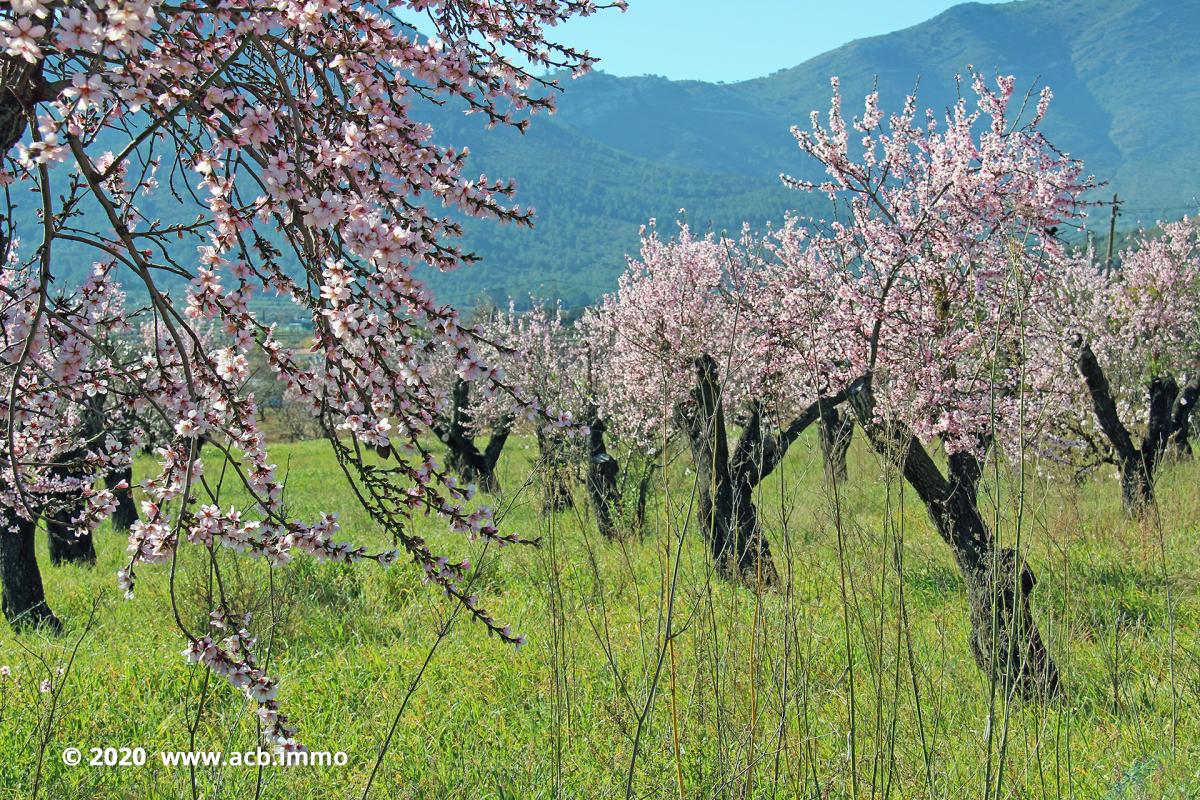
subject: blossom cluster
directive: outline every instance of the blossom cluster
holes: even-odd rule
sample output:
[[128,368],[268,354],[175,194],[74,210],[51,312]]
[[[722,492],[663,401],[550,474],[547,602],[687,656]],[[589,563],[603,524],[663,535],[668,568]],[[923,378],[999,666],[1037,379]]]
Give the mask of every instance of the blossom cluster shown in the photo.
[[879,413],[903,421],[922,439],[940,439],[950,452],[1022,440],[1021,422],[1039,398],[1027,391],[1034,365],[1027,351],[1035,321],[1054,296],[1053,283],[1067,252],[1057,230],[1082,218],[1088,206],[1082,196],[1095,184],[1079,162],[1059,152],[1039,129],[1053,95],[1043,89],[1034,112],[1026,119],[1020,118],[1021,103],[1014,103],[1015,78],[1001,75],[992,86],[977,73],[970,83],[977,102],[972,110],[964,96],[941,120],[931,111],[918,120],[916,98],[909,96],[900,111],[885,116],[874,93],[867,97],[862,115],[847,122],[835,79],[832,104],[825,122],[814,112],[809,130],[793,129],[801,149],[824,165],[829,180],[817,187],[785,178],[798,188],[823,190],[846,213],[821,233],[833,281],[829,294],[835,298],[825,335],[843,343],[843,357],[861,374],[872,376]]
[[1090,251],[1083,251],[1059,264],[1031,350],[1042,358],[1035,375],[1037,391],[1049,396],[1041,446],[1052,461],[1069,463],[1083,472],[1113,461],[1111,449],[1099,427],[1091,398],[1078,376],[1078,350],[1086,343],[1103,369],[1121,422],[1137,442],[1147,433],[1151,384],[1157,380],[1173,380],[1180,388],[1195,381],[1200,370],[1200,235],[1195,218],[1185,218],[1159,225],[1155,231],[1139,231],[1119,253],[1115,265],[1101,265]]
[[[467,150],[441,146],[413,108],[423,101],[455,103],[490,124],[525,128],[534,113],[553,109],[557,85],[546,71],[587,72],[595,58],[546,39],[548,27],[608,6],[590,0],[464,1],[213,3],[108,0],[70,5],[24,0],[0,10],[0,57],[19,68],[4,101],[32,111],[32,128],[7,141],[4,180],[35,191],[15,194],[41,197],[41,239],[19,260],[14,242],[0,242],[8,260],[0,309],[6,428],[0,487],[6,501],[32,515],[44,505],[34,495],[90,488],[107,454],[80,437],[82,409],[93,396],[153,420],[154,437],[99,434],[126,464],[136,441],[155,440],[159,473],[144,482],[143,517],[130,533],[130,559],[118,580],[132,591],[139,564],[169,560],[186,544],[281,562],[297,551],[332,560],[394,562],[402,552],[494,634],[514,644],[523,641],[476,603],[463,561],[434,552],[409,524],[414,513],[439,514],[452,530],[505,545],[525,540],[497,530],[491,516],[437,461],[424,439],[445,401],[429,367],[435,353],[465,378],[496,377],[474,331],[424,287],[420,269],[448,270],[475,259],[456,243],[463,215],[528,225],[532,211],[512,203],[513,182],[467,175]],[[377,553],[337,540],[336,516],[294,520],[283,503],[283,480],[271,458],[248,375],[259,362],[323,428],[341,467],[373,520],[393,538],[394,548]],[[268,709],[275,691],[248,659],[249,641],[239,633],[219,644],[209,633],[184,631],[197,660],[242,685]],[[59,299],[51,298],[55,245],[65,238],[103,254],[95,278]],[[256,309],[261,298],[283,298],[312,315],[312,347],[286,345]],[[142,200],[165,185],[175,198],[193,198],[174,219],[152,217]],[[252,503],[233,510],[218,500],[217,474],[239,482]],[[96,490],[78,524],[93,527],[112,510],[109,490]],[[138,310],[121,309],[116,275],[148,300]],[[101,211],[102,223],[74,227],[83,206]],[[137,330],[144,345],[131,354],[124,345]]]
[[825,192],[839,210],[833,222],[792,218],[762,236],[743,231],[739,238],[696,236],[684,225],[672,241],[663,241],[652,226],[644,235],[641,253],[597,312],[597,329],[610,349],[608,411],[649,440],[671,423],[679,407],[689,402],[695,359],[706,352],[720,365],[726,415],[735,421],[750,402],[784,420],[788,411],[845,389],[858,377],[871,377],[879,415],[902,421],[921,439],[942,441],[948,451],[981,449],[989,442],[1019,441],[1022,420],[1036,415],[1031,406],[1050,397],[1029,392],[1045,362],[1027,351],[1040,319],[1051,318],[1061,276],[1070,258],[1055,229],[1083,216],[1085,191],[1095,184],[1078,163],[1056,150],[1039,130],[1052,95],[1044,90],[1030,119],[1020,120],[1014,110],[1015,79],[1001,76],[993,86],[974,74],[975,108],[962,99],[941,120],[931,111],[919,120],[914,96],[896,113],[886,116],[875,93],[867,97],[861,117],[846,120],[836,78],[827,119],[814,112],[809,130],[793,129],[800,148],[824,167],[829,178],[819,185],[784,177],[796,189]]

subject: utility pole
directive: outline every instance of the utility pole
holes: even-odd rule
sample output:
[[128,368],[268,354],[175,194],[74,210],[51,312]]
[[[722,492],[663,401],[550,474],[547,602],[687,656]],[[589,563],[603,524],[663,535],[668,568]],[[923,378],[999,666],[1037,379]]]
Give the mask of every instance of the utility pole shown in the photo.
[[1113,194],[1112,204],[1107,246],[1107,252],[1105,264],[1105,274],[1110,273],[1112,269],[1114,252],[1116,223],[1119,211],[1118,211],[1120,203],[1117,193]]

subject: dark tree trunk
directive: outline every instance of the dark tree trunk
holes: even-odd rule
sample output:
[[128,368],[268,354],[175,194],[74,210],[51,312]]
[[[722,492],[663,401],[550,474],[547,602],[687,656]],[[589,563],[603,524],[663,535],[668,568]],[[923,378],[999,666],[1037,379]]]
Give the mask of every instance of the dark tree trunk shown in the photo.
[[634,529],[640,533],[644,530],[649,491],[654,475],[654,466],[652,462],[645,466],[637,485],[635,506],[632,525]]
[[97,556],[91,531],[78,536],[71,521],[82,509],[69,506],[59,508],[44,517],[47,530],[48,548],[51,564],[60,565],[65,563],[92,565],[96,563]]
[[604,422],[598,418],[594,418],[590,425],[590,455],[587,468],[586,488],[593,511],[596,516],[599,532],[607,539],[619,538],[618,522],[620,515],[620,494],[618,486],[619,464],[607,451],[604,436],[606,429]]
[[507,418],[493,428],[482,454],[482,463],[474,469],[483,477],[484,482],[490,487],[489,491],[499,491],[499,484],[496,472],[498,461],[512,429],[512,420]]
[[1172,451],[1183,454],[1191,453],[1187,438],[1192,408],[1200,394],[1200,378],[1194,377],[1181,391],[1174,377],[1156,377],[1148,384],[1148,413],[1146,433],[1139,447],[1119,417],[1115,400],[1105,373],[1088,344],[1082,342],[1079,346],[1078,367],[1090,395],[1099,426],[1112,446],[1121,480],[1123,506],[1130,517],[1139,516],[1154,500],[1154,484],[1158,465]]
[[[4,616],[15,629],[43,627],[56,631],[61,629],[61,624],[47,605],[35,550],[36,523],[19,518],[14,511],[7,509],[0,513],[0,586],[2,590],[2,608]],[[8,530],[11,525],[16,530]]]
[[46,88],[43,76],[43,62],[30,63],[23,58],[0,53],[0,155],[7,154],[23,137],[32,106],[37,102],[52,99]]
[[751,583],[776,584],[780,581],[753,502],[753,491],[781,462],[788,448],[802,432],[819,419],[822,409],[842,402],[846,393],[814,402],[783,430],[768,432],[763,429],[762,408],[757,402],[751,406],[749,417],[732,454],[729,449],[716,362],[706,353],[695,362],[697,378],[690,406],[679,409],[680,425],[687,433],[698,478],[700,524],[719,574]]
[[827,405],[822,408],[819,429],[824,468],[827,479],[838,482],[844,482],[847,478],[847,453],[850,446],[854,427],[853,414],[841,411],[837,406]]
[[[52,496],[42,510],[48,536],[48,548],[51,564],[56,565],[67,563],[93,565],[96,561],[96,553],[91,530],[78,535],[72,520],[79,517],[86,511],[87,501],[81,488],[69,492]],[[105,395],[97,395],[88,399],[82,417],[82,423],[77,433],[85,443],[82,447],[61,454],[51,472],[58,478],[81,487],[92,485],[96,477],[94,468],[88,465],[89,450],[102,448],[105,437],[103,411]]]
[[[117,531],[128,531],[139,519],[132,492],[133,483],[131,465],[110,472],[106,479],[106,484],[111,488],[116,498],[117,506],[112,517],[113,528]],[[123,483],[128,487],[121,489],[113,488]]]
[[[44,627],[57,631],[62,625],[47,605],[35,550],[36,523],[21,518],[11,509],[0,509],[0,606],[6,618],[14,628]],[[42,61],[31,64],[20,58],[0,54],[0,153],[6,154],[23,138],[29,114],[35,102],[50,99],[42,77]],[[7,258],[10,243],[5,232],[0,232],[0,258]]]
[[559,432],[546,432],[539,429],[537,434],[541,479],[543,494],[543,513],[547,514],[559,512],[573,507],[573,498],[571,493],[569,467],[566,455],[566,442]]
[[[778,575],[765,537],[758,520],[748,474],[734,469],[731,463],[717,368],[714,360],[706,354],[695,361],[697,384],[693,389],[691,406],[680,410],[680,420],[689,440],[697,476],[699,503],[699,523],[718,574],[727,579],[740,579],[748,583],[770,585],[778,582]],[[742,441],[751,434],[750,427],[759,427],[755,423],[744,431]]]
[[1183,388],[1176,403],[1172,416],[1168,451],[1175,459],[1180,460],[1190,459],[1193,454],[1189,439],[1191,431],[1193,406],[1200,400],[1200,370],[1196,370],[1191,379]]
[[905,426],[895,422],[885,425],[875,419],[875,404],[869,378],[862,378],[850,388],[849,403],[875,451],[896,464],[925,505],[936,530],[952,550],[966,589],[971,625],[970,649],[980,669],[1001,683],[1007,692],[1013,689],[1026,698],[1050,697],[1058,693],[1059,674],[1042,640],[1029,606],[1029,594],[1035,583],[1034,573],[1015,550],[997,547],[990,531],[979,510],[977,496],[982,463],[973,454],[957,453],[949,457],[949,477],[944,477],[923,446]]
[[470,393],[470,383],[457,379],[452,391],[450,420],[446,423],[436,425],[434,431],[447,448],[446,467],[458,474],[466,483],[476,483],[481,490],[494,493],[500,489],[495,468],[511,430],[512,422],[509,418],[504,420],[493,430],[485,450],[480,451],[471,432],[469,407]]

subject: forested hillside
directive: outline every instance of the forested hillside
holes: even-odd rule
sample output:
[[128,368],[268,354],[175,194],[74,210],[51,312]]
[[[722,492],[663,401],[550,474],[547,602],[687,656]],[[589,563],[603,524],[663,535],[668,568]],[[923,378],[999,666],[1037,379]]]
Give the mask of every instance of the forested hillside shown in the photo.
[[[850,109],[876,84],[886,111],[917,87],[920,105],[942,110],[958,96],[954,77],[971,65],[986,72],[1016,74],[1023,91],[1049,84],[1057,95],[1045,127],[1049,135],[1108,185],[1101,192],[1106,199],[1115,191],[1125,200],[1120,225],[1126,229],[1196,210],[1200,165],[1191,153],[1200,136],[1200,117],[1190,111],[1200,106],[1200,3],[1162,0],[1025,0],[999,4],[965,3],[913,28],[849,43],[796,66],[756,80],[727,84],[594,74],[565,83],[557,115],[539,117],[524,136],[508,129],[487,131],[482,121],[451,107],[421,112],[434,124],[437,141],[471,144],[473,172],[518,179],[518,202],[537,209],[536,230],[469,222],[468,243],[484,260],[474,268],[429,277],[441,296],[458,304],[537,293],[578,307],[611,289],[637,243],[639,227],[653,217],[668,223],[686,210],[685,218],[696,228],[721,230],[781,220],[788,210],[820,218],[826,206],[822,199],[783,189],[779,173],[817,177],[797,149],[789,128],[828,106],[829,76],[838,75]],[[166,219],[185,218],[177,198],[163,190],[148,204]],[[65,245],[60,252],[72,275],[82,275],[88,266]],[[1090,228],[1106,231],[1107,210],[1094,213]],[[30,205],[30,218],[17,223],[29,238],[37,229]],[[190,244],[180,243],[180,258],[189,258]]]
[[[536,289],[574,304],[611,287],[637,241],[638,226],[650,217],[671,217],[683,206],[692,225],[722,229],[742,221],[779,219],[788,208],[819,216],[823,206],[819,199],[780,189],[780,172],[816,177],[797,149],[789,128],[828,106],[829,76],[838,75],[850,109],[876,84],[885,108],[894,108],[916,87],[921,105],[941,109],[956,101],[955,76],[971,65],[986,72],[1015,74],[1024,90],[1050,85],[1057,96],[1046,124],[1047,134],[1107,183],[1102,196],[1118,192],[1125,202],[1119,224],[1126,229],[1196,210],[1200,168],[1191,150],[1200,138],[1200,118],[1186,110],[1200,107],[1200,3],[1159,0],[1027,0],[1001,4],[965,3],[910,29],[856,41],[771,76],[734,84],[672,81],[659,77],[620,78],[600,73],[567,83],[556,117],[538,119],[528,135],[484,136],[476,119],[447,115],[454,132],[446,140],[476,140],[477,164],[491,175],[510,174],[520,178],[522,200],[539,209],[538,231],[516,232],[477,225],[472,239],[487,266],[438,281],[458,299],[481,289],[502,296]],[[1093,214],[1092,229],[1107,229],[1107,209]]]

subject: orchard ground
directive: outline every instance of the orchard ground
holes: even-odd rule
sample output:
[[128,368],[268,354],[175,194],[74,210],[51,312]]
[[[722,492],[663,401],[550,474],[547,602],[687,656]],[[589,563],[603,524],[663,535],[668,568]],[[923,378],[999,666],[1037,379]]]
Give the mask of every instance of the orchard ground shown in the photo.
[[[851,452],[849,481],[835,489],[825,481],[812,431],[759,490],[760,506],[785,589],[760,593],[716,579],[689,513],[694,497],[683,457],[667,464],[673,492],[652,495],[644,533],[616,543],[599,539],[578,483],[574,509],[544,517],[531,437],[512,440],[501,462],[501,530],[542,536],[541,547],[485,551],[449,535],[438,520],[419,519],[424,534],[472,560],[481,602],[530,640],[520,652],[502,644],[458,614],[407,704],[370,796],[394,798],[626,798],[631,765],[633,797],[1180,798],[1200,796],[1200,463],[1174,464],[1161,474],[1158,514],[1138,523],[1125,520],[1113,478],[1099,475],[1080,486],[993,471],[985,505],[1003,542],[1019,537],[1039,580],[1033,599],[1037,621],[1064,676],[1064,696],[1051,704],[1005,703],[969,655],[967,602],[948,547],[933,533],[923,507],[858,439]],[[158,751],[254,749],[254,714],[242,695],[180,656],[185,642],[169,614],[170,566],[141,565],[137,599],[125,601],[114,582],[126,542],[106,527],[98,533],[96,568],[42,566],[50,604],[68,627],[60,638],[0,631],[0,662],[13,672],[0,686],[0,798],[26,798],[37,775],[42,798],[315,798],[360,796],[389,727],[452,609],[410,563],[333,565],[302,558],[270,572],[261,563],[221,555],[224,590],[233,607],[248,609],[280,687],[279,702],[309,749],[347,753],[346,766],[165,768]],[[323,441],[273,446],[273,458],[286,473],[288,513],[301,518],[341,510],[344,538],[385,548],[388,539],[357,506]],[[210,583],[204,550],[189,545],[183,550],[174,580],[181,616],[194,631],[206,624]],[[63,749],[145,747],[146,766],[65,766]]]

